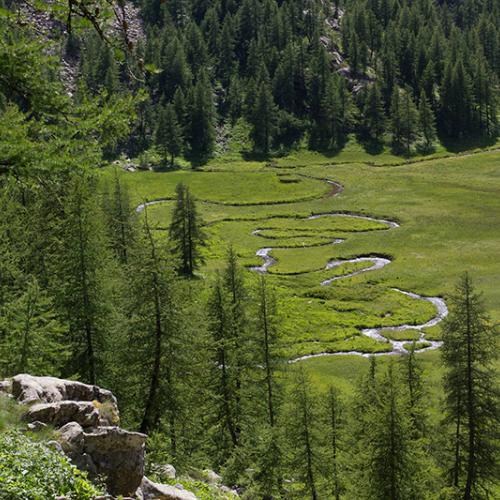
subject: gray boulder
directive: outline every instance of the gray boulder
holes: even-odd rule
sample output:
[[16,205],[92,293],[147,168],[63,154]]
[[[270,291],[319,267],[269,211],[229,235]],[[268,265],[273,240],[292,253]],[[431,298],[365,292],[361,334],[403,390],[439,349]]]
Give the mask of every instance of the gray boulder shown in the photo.
[[41,403],[35,404],[29,407],[25,415],[25,419],[29,422],[37,421],[57,427],[62,426],[70,422],[75,422],[79,424],[83,427],[94,427],[98,425],[99,421],[99,413],[92,402],[82,401],[62,401],[51,403]]
[[9,380],[0,381],[0,394],[4,394],[10,396],[11,396],[12,390],[12,381],[8,379]]
[[154,482],[145,477],[144,476],[140,489],[144,500],[197,500],[197,497],[191,492],[179,489],[173,486],[160,484]]
[[220,485],[222,482],[222,477],[218,474],[212,470],[208,469],[203,470],[203,476],[208,483],[214,485]]
[[134,432],[129,432],[117,427],[100,427],[91,433],[84,432],[84,444],[83,451],[91,457],[98,475],[106,476],[106,484],[109,492],[113,495],[133,495],[141,483],[144,473],[144,454],[146,435]]
[[59,441],[62,447],[63,451],[71,457],[82,454],[84,449],[84,432],[82,426],[76,422],[70,422],[59,429]]

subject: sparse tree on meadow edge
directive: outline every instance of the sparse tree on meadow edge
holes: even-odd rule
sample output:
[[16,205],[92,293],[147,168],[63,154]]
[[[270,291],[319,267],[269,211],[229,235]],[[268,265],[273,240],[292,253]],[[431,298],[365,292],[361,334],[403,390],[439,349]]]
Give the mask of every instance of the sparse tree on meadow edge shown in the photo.
[[279,424],[279,418],[281,413],[282,389],[278,381],[279,371],[283,369],[282,362],[279,352],[280,341],[275,293],[269,287],[265,277],[260,276],[256,292],[256,305],[254,329],[250,346],[249,359],[252,363],[252,379],[250,383],[254,389],[248,396],[252,401],[259,402],[250,408],[251,423],[247,431],[256,434],[256,446],[257,452],[253,451],[252,455],[255,469],[254,484],[253,490],[255,494],[264,498],[282,494],[282,479],[283,455]]
[[[175,420],[177,416],[177,400],[175,374],[176,365],[174,337],[180,335],[183,326],[179,324],[178,313],[179,309],[177,288],[173,271],[168,262],[167,251],[153,236],[148,217],[147,206],[144,212],[143,225],[132,248],[127,272],[127,276],[131,292],[128,308],[132,312],[129,322],[129,335],[127,341],[127,377],[131,377],[130,384],[135,390],[135,400],[133,411],[141,431],[146,433],[158,428],[161,419],[167,416],[169,421],[169,427],[166,433],[169,437],[171,454],[176,455],[177,441]],[[133,376],[130,372],[130,367],[134,367]]]
[[422,91],[420,96],[418,112],[418,117],[420,132],[424,141],[424,146],[427,151],[431,149],[436,138],[436,130],[434,113],[424,91]]
[[280,359],[277,351],[279,347],[279,334],[277,322],[276,299],[273,291],[269,289],[265,276],[261,275],[258,287],[257,335],[259,348],[259,362],[263,369],[263,380],[265,387],[265,395],[267,420],[270,427],[275,427],[278,410],[278,387],[276,373],[280,365]]
[[498,431],[500,418],[499,405],[499,392],[495,383],[496,375],[493,364],[496,357],[497,331],[485,311],[480,295],[476,293],[469,275],[465,274],[461,279],[453,296],[450,301],[450,314],[444,323],[442,355],[446,370],[444,378],[446,397],[446,422],[452,427],[453,443],[453,455],[450,479],[458,494],[465,500],[487,497],[493,482],[498,476],[498,464],[496,460],[498,449]]
[[177,118],[176,112],[172,104],[167,104],[165,107],[160,109],[156,133],[156,143],[162,153],[165,160],[170,156],[170,165],[174,166],[175,158],[181,154],[183,146],[183,141],[182,130]]
[[200,251],[200,247],[205,245],[206,237],[201,228],[202,223],[198,214],[195,199],[191,194],[188,187],[181,183],[176,186],[176,204],[173,211],[172,219],[169,230],[170,239],[172,243],[174,255],[179,259],[179,273],[187,277],[192,277],[195,271],[204,261]]

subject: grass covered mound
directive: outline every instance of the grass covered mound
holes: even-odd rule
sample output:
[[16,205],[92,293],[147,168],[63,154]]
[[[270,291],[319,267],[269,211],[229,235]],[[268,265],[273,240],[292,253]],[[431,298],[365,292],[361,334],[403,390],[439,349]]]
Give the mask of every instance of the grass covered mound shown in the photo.
[[101,493],[89,482],[85,474],[71,465],[67,458],[48,447],[46,443],[36,441],[21,432],[17,427],[19,423],[19,412],[16,406],[6,398],[0,395],[0,500],[42,500],[64,496],[74,500],[84,500],[93,498]]

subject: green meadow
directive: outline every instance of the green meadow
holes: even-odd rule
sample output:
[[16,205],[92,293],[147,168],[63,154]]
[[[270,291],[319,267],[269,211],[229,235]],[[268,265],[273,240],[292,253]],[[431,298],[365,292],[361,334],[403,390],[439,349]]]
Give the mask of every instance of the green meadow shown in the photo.
[[[273,263],[268,269],[268,278],[277,290],[281,308],[284,354],[291,359],[313,354],[346,352],[379,353],[391,351],[391,345],[362,335],[363,328],[386,328],[404,324],[422,325],[437,315],[432,303],[405,295],[398,290],[447,299],[461,273],[467,270],[471,273],[495,322],[500,320],[500,153],[496,150],[453,153],[440,148],[430,157],[405,161],[386,152],[373,157],[354,144],[338,155],[330,157],[302,150],[273,161],[248,161],[231,154],[213,160],[203,168],[192,170],[185,167],[169,172],[132,172],[124,175],[133,204],[161,201],[148,207],[148,214],[161,238],[169,224],[176,183],[184,182],[196,197],[207,235],[206,263],[199,273],[209,280],[213,272],[224,264],[226,249],[232,244],[252,281],[257,273],[249,269],[265,262],[255,252],[266,247]],[[333,377],[339,384],[350,385],[368,360],[360,356],[326,356],[302,361],[320,385]],[[419,339],[420,331],[381,331],[392,340],[412,342]],[[432,372],[440,355],[433,351],[419,355]],[[439,325],[423,330],[427,340],[440,340],[440,329]],[[390,259],[390,263],[374,270],[363,272],[374,265],[370,258]],[[367,260],[349,262],[360,256]],[[334,279],[327,287],[320,283]],[[342,189],[326,181],[340,183]],[[429,347],[424,341],[418,348]]]

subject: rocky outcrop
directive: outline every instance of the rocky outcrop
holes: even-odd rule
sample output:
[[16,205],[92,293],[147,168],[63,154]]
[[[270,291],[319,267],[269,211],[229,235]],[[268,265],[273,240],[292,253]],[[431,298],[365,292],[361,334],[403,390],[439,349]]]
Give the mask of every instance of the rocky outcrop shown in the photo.
[[[0,381],[0,392],[12,398],[25,407],[24,418],[28,429],[33,432],[45,429],[49,426],[55,428],[55,439],[46,444],[52,448],[68,456],[75,466],[88,472],[91,478],[105,479],[108,496],[102,498],[112,500],[116,497],[146,500],[195,500],[197,496],[179,486],[172,486],[155,483],[144,476],[146,434],[128,431],[118,427],[119,415],[116,399],[112,393],[97,386],[51,377],[38,377],[22,374],[5,381]],[[170,480],[175,478],[176,472],[172,465],[157,466],[159,476]],[[213,473],[207,475],[214,484],[218,484],[220,477]]]
[[65,453],[78,468],[85,470],[93,477],[104,477],[109,494],[128,496],[134,495],[141,484],[144,473],[145,434],[127,431],[118,427],[119,415],[116,399],[112,393],[97,386],[51,377],[36,377],[22,373],[7,381],[0,382],[2,392],[8,393],[21,404],[26,406],[24,417],[30,430],[34,431],[50,425],[57,430],[58,440],[50,443],[54,448]]

